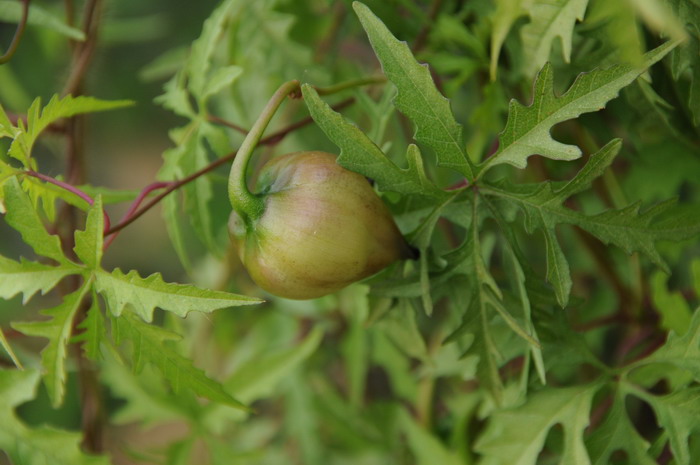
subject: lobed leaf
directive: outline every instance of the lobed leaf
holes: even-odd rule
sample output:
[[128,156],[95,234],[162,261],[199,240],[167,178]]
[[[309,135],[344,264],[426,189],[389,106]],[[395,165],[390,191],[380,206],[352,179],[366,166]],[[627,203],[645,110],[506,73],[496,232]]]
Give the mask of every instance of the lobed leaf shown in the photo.
[[563,425],[563,439],[561,464],[590,465],[590,460],[583,439],[584,432],[589,423],[590,409],[593,397],[600,385],[586,385],[566,388],[547,388],[530,396],[524,404],[518,407],[496,411],[491,417],[485,431],[477,440],[475,448],[479,452],[494,465],[535,465],[549,431],[555,424]]
[[65,391],[66,376],[65,371],[65,361],[67,354],[67,346],[72,333],[74,318],[84,298],[91,286],[86,282],[80,289],[66,296],[61,304],[51,309],[42,310],[41,315],[51,316],[50,320],[34,322],[22,322],[12,323],[12,327],[30,336],[44,337],[50,340],[42,352],[42,364],[44,371],[44,380],[52,405],[56,408],[62,404]]
[[179,336],[157,326],[145,323],[134,315],[127,313],[113,320],[119,340],[127,339],[133,343],[133,351],[134,367],[136,371],[140,371],[145,363],[149,363],[155,366],[169,382],[176,393],[183,388],[188,388],[198,395],[239,409],[248,410],[245,406],[225,391],[221,384],[206,376],[204,372],[194,367],[192,361],[181,355],[165,343],[179,337]]
[[146,278],[141,278],[135,270],[125,274],[116,268],[111,274],[101,269],[95,272],[95,288],[105,299],[110,312],[116,316],[120,316],[127,305],[144,320],[150,322],[153,316],[153,312],[156,307],[172,312],[184,318],[190,311],[211,312],[215,310],[234,306],[258,304],[263,300],[220,291],[202,289],[192,285],[178,284],[164,282],[159,273],[153,274]]
[[397,166],[357,127],[348,121],[335,111],[319,97],[317,92],[307,84],[303,84],[302,91],[305,102],[313,119],[329,138],[333,142],[340,148],[341,152],[337,160],[339,164],[355,172],[362,174],[376,182],[380,190],[397,192],[404,194],[417,194],[438,197],[445,196],[444,192],[433,185],[426,177],[418,148],[413,145],[409,146],[407,157],[409,164],[409,169],[402,169]]
[[86,356],[92,360],[98,360],[102,359],[101,349],[101,342],[105,336],[107,330],[104,316],[100,307],[97,295],[93,290],[91,298],[91,305],[87,312],[85,317],[78,327],[82,332],[73,337],[71,341],[77,343],[83,342],[83,350]]
[[551,64],[546,64],[539,73],[535,81],[531,106],[526,107],[514,100],[511,101],[506,126],[499,138],[498,151],[480,166],[478,177],[482,175],[495,165],[506,163],[522,169],[526,166],[528,157],[536,154],[556,160],[573,160],[580,157],[581,152],[578,147],[555,141],[550,134],[551,128],[556,124],[575,118],[584,113],[597,111],[605,107],[606,103],[617,96],[620,90],[635,80],[642,72],[662,58],[676,46],[677,42],[669,41],[644,55],[644,62],[642,68],[629,65],[616,65],[606,69],[599,69],[579,76],[566,93],[559,97],[555,96],[553,89],[553,72]]
[[522,27],[521,34],[523,49],[523,61],[525,68],[525,74],[530,77],[548,61],[554,41],[558,36],[561,41],[562,54],[565,62],[569,64],[571,53],[571,45],[574,26],[577,20],[582,22],[589,0],[535,0],[526,7],[531,20],[529,24]]
[[[29,5],[29,14],[27,18],[27,25],[40,26],[52,30],[72,39],[81,41],[85,41],[85,35],[83,31],[77,28],[68,25],[59,17],[54,15],[45,9],[35,4]],[[18,23],[22,16],[22,5],[18,2],[10,0],[2,0],[0,3],[0,18],[5,22],[11,22]]]
[[41,99],[36,97],[27,112],[27,124],[25,129],[23,122],[19,124],[20,131],[13,142],[9,150],[9,155],[22,162],[26,168],[31,169],[32,165],[30,159],[32,147],[39,134],[51,124],[62,118],[66,118],[80,114],[97,112],[120,108],[133,105],[132,101],[125,100],[109,101],[97,99],[93,97],[83,96],[74,97],[70,95],[61,98],[55,94],[43,109],[41,109]]
[[66,265],[71,262],[64,256],[58,237],[47,232],[43,224],[26,193],[22,190],[16,177],[11,177],[4,183],[4,200],[7,211],[5,218],[6,222],[20,233],[25,243],[32,247],[37,254],[49,258]]
[[395,106],[413,121],[416,127],[415,137],[417,141],[425,144],[436,152],[438,165],[455,169],[469,179],[473,178],[473,167],[465,149],[462,126],[456,122],[448,101],[436,88],[427,66],[418,63],[405,42],[398,41],[378,18],[362,3],[355,1],[353,7],[389,80],[396,86],[398,93],[395,99]]
[[89,210],[84,231],[76,231],[74,235],[75,237],[75,245],[74,250],[79,259],[87,266],[92,269],[96,269],[100,266],[103,252],[104,232],[104,214],[101,196],[98,196]]
[[61,279],[69,275],[83,272],[79,267],[69,264],[63,264],[56,266],[46,265],[21,258],[19,262],[0,256],[0,298],[9,299],[22,292],[22,300],[24,305],[38,292],[45,294],[55,287]]

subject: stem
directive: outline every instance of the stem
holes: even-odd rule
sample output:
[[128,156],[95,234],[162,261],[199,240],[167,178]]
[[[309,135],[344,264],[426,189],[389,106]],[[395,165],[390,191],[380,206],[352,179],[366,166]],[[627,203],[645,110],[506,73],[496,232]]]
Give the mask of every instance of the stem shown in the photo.
[[9,46],[6,52],[0,58],[0,64],[8,63],[15,53],[17,49],[24,32],[26,25],[28,17],[29,11],[29,6],[30,0],[22,0],[22,16],[15,31],[15,33]]
[[243,216],[252,219],[260,218],[264,210],[263,200],[249,191],[246,180],[247,167],[255,148],[272,118],[284,99],[291,93],[299,90],[299,81],[294,80],[285,83],[278,88],[269,101],[244,140],[232,165],[229,178],[228,187],[229,198],[233,208]]
[[350,88],[363,86],[366,85],[386,83],[387,79],[384,75],[379,75],[377,76],[373,76],[351,80],[350,80],[326,87],[321,87],[313,86],[316,91],[319,95],[330,95]]
[[[237,153],[238,152],[234,151],[181,180],[168,182],[154,183],[144,188],[120,222],[112,228],[105,230],[105,236],[113,235],[133,222],[162,200],[162,199],[175,190],[222,165],[234,160]],[[291,132],[309,124],[314,121],[311,117],[307,117],[282,129],[260,140],[258,145],[273,145],[279,142]],[[154,190],[162,188],[166,189],[141,208],[136,210],[145,197]],[[331,107],[337,111],[355,102],[355,98],[349,98]],[[222,119],[219,123],[227,125]],[[113,239],[107,242],[111,244]]]

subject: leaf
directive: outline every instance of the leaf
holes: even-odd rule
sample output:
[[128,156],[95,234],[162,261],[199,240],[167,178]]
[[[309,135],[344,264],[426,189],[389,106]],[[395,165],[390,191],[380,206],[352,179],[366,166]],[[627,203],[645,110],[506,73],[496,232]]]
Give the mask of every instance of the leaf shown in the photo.
[[25,243],[32,247],[37,254],[46,257],[51,258],[62,264],[70,263],[63,253],[58,236],[48,234],[43,224],[26,193],[22,190],[15,176],[7,180],[4,185],[4,199],[7,212],[5,216],[6,222],[20,233]]
[[534,0],[495,0],[496,8],[490,16],[492,27],[490,50],[491,50],[490,71],[490,77],[492,81],[495,81],[497,73],[498,60],[502,46],[512,26],[518,18],[527,14],[527,10]]
[[[69,38],[81,41],[85,41],[85,35],[82,30],[69,26],[62,20],[48,11],[35,4],[29,5],[29,14],[27,18],[27,25],[40,26],[57,32]],[[22,16],[22,5],[18,2],[8,0],[0,1],[0,19],[6,22],[18,23]]]
[[582,20],[589,0],[534,0],[528,7],[528,11],[531,21],[521,29],[521,35],[523,47],[523,60],[526,75],[531,76],[547,62],[555,39],[559,37],[561,41],[563,58],[566,63],[570,62],[572,36],[575,23]]
[[660,325],[664,330],[671,331],[671,330],[680,335],[684,334],[690,324],[692,313],[688,303],[682,295],[678,292],[672,292],[667,289],[667,277],[662,273],[657,271],[650,278],[651,295],[654,306],[661,317]]
[[119,340],[127,339],[133,343],[133,361],[135,371],[139,372],[145,363],[149,363],[155,366],[162,374],[172,387],[174,392],[178,393],[184,387],[190,389],[199,396],[237,408],[245,410],[249,409],[225,391],[221,384],[206,376],[204,372],[194,367],[191,360],[184,357],[169,346],[166,342],[180,337],[157,326],[145,323],[129,312],[120,317],[113,319]]
[[96,269],[100,267],[103,251],[104,215],[101,196],[98,196],[88,212],[85,231],[75,231],[75,245],[74,249],[79,259],[87,266],[92,269]]
[[22,130],[16,137],[12,144],[8,153],[13,157],[22,162],[26,168],[31,169],[30,156],[33,145],[39,134],[51,124],[60,119],[69,117],[79,114],[98,112],[130,106],[135,102],[124,100],[112,101],[100,100],[92,97],[84,96],[74,97],[70,95],[60,98],[55,94],[44,108],[40,110],[41,104],[41,98],[35,99],[27,112],[27,125],[25,129],[22,123],[18,127]]
[[82,332],[73,337],[71,342],[78,343],[82,342],[85,355],[92,360],[98,360],[102,359],[101,347],[101,343],[107,332],[105,321],[102,311],[99,304],[97,295],[93,290],[91,298],[91,305],[87,312],[85,317],[78,327]]
[[649,443],[638,433],[627,414],[624,395],[617,395],[604,421],[585,441],[590,454],[592,465],[607,465],[612,463],[611,457],[614,452],[621,450],[627,454],[628,463],[638,465],[656,465],[656,461],[649,456]]
[[674,366],[683,370],[687,370],[693,377],[696,381],[700,381],[700,311],[696,310],[693,315],[689,326],[685,333],[680,335],[670,330],[665,344],[649,356],[630,366],[630,369],[650,364],[662,364]]
[[692,433],[700,432],[700,423],[698,419],[700,415],[700,387],[689,387],[664,396],[656,396],[648,395],[643,398],[653,407],[658,422],[668,436],[671,450],[678,465],[692,465],[690,455],[688,443]]
[[256,357],[238,368],[235,372],[225,383],[226,390],[243,402],[248,403],[270,396],[277,385],[295,369],[314,353],[320,344],[324,333],[321,328],[316,328],[294,347],[273,353],[265,354],[261,357]]
[[23,294],[22,301],[24,305],[38,292],[45,294],[55,287],[61,279],[68,275],[81,273],[81,269],[76,266],[65,264],[54,266],[29,261],[23,258],[19,262],[0,256],[0,298],[8,300],[19,293]]
[[557,424],[562,424],[564,434],[562,455],[559,463],[564,464],[588,465],[591,463],[583,441],[583,433],[589,423],[590,408],[592,400],[599,387],[597,384],[564,388],[546,388],[530,396],[524,404],[518,407],[496,411],[490,418],[486,429],[477,440],[475,448],[495,465],[535,465],[539,454],[545,445],[545,440],[550,429]]
[[666,55],[678,43],[669,41],[644,55],[644,66],[640,68],[629,65],[616,65],[606,69],[600,69],[579,75],[568,91],[560,97],[555,97],[553,89],[553,70],[551,64],[546,64],[539,73],[535,81],[532,104],[526,107],[514,100],[510,102],[507,124],[499,138],[498,151],[480,166],[479,177],[496,165],[506,163],[522,169],[526,166],[528,157],[536,154],[556,160],[573,160],[580,157],[581,152],[578,147],[558,142],[552,138],[550,131],[553,126],[564,121],[575,118],[584,113],[597,111],[605,107],[606,103],[618,95],[619,90],[631,83],[646,69]]
[[436,464],[445,465],[461,465],[465,462],[455,452],[451,451],[437,438],[422,426],[417,423],[406,410],[401,409],[399,416],[401,425],[406,437],[407,443],[417,461],[413,462],[417,465],[432,465]]
[[396,86],[398,92],[395,102],[396,107],[413,121],[416,126],[415,139],[436,151],[438,165],[455,169],[469,179],[473,178],[472,164],[465,150],[462,126],[457,123],[451,110],[449,102],[436,88],[427,66],[418,64],[405,42],[398,41],[378,18],[362,3],[355,1],[353,7],[389,80]]
[[66,376],[65,371],[65,361],[67,354],[67,347],[73,328],[73,321],[84,298],[91,287],[89,283],[84,283],[80,289],[66,296],[61,304],[56,307],[42,311],[41,314],[52,318],[48,320],[35,322],[22,322],[12,323],[12,327],[28,335],[49,338],[47,346],[42,350],[42,364],[44,371],[44,381],[53,407],[57,408],[62,404],[65,391]]
[[437,188],[426,178],[419,150],[416,146],[410,144],[407,156],[409,164],[409,169],[402,169],[395,165],[359,128],[348,121],[319,98],[318,94],[309,84],[303,84],[302,91],[305,102],[313,119],[329,138],[333,142],[342,150],[336,162],[348,169],[361,174],[375,181],[381,191],[390,191],[406,194],[417,194],[438,197],[445,196],[444,192]]
[[0,344],[8,355],[9,355],[15,366],[21,370],[25,369],[24,368],[14,352],[11,346],[7,340],[1,328],[0,329]]
[[[560,187],[555,186],[549,182],[542,183],[520,197],[516,195],[523,202],[515,201],[524,213],[526,230],[531,233],[536,229],[542,229],[545,239],[547,266],[547,279],[554,288],[558,303],[563,307],[567,305],[572,284],[568,263],[560,247],[556,236],[555,227],[558,223],[564,223],[573,221],[570,217],[579,214],[560,206],[567,198],[588,188],[594,179],[600,176],[611,163],[620,150],[621,141],[617,139],[612,141],[591,156],[588,162],[571,181]],[[484,190],[487,194],[492,191]]]
[[94,456],[83,453],[80,448],[82,434],[46,427],[30,428],[18,419],[14,412],[14,408],[34,398],[39,377],[39,373],[34,370],[0,370],[0,396],[3,400],[0,404],[0,447],[8,456],[11,462],[17,465],[109,465],[110,461],[107,457]]
[[129,305],[132,310],[144,320],[151,322],[155,306],[171,312],[184,318],[190,311],[211,312],[218,309],[236,306],[262,303],[260,299],[233,294],[225,292],[203,289],[191,285],[168,283],[164,282],[159,272],[154,274],[142,279],[134,269],[125,275],[121,270],[115,269],[111,274],[101,269],[95,273],[95,289],[105,298],[109,310],[117,317],[121,315],[125,306]]

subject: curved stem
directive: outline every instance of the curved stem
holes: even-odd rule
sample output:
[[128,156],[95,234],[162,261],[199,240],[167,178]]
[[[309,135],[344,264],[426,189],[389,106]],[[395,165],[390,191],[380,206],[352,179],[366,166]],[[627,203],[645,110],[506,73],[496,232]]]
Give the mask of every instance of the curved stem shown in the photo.
[[6,52],[0,58],[0,64],[8,63],[9,61],[15,53],[18,47],[20,41],[25,29],[28,17],[29,11],[29,6],[30,0],[22,0],[22,16],[19,22],[14,35],[10,44]]
[[229,198],[233,208],[244,217],[252,219],[258,218],[263,212],[264,204],[262,199],[249,191],[246,180],[246,170],[255,148],[272,118],[284,99],[290,94],[298,90],[300,85],[296,79],[285,83],[279,87],[270,99],[244,140],[232,165],[229,178],[228,187]]
[[386,83],[387,79],[385,76],[381,75],[372,76],[350,80],[326,87],[313,86],[316,91],[319,95],[329,95],[348,89],[366,85]]

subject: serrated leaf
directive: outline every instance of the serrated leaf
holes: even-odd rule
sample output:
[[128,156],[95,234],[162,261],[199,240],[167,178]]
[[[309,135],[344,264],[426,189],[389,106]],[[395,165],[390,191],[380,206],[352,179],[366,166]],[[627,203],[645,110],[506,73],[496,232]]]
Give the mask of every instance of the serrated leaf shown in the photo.
[[578,147],[555,141],[550,134],[551,128],[556,124],[575,118],[584,113],[597,111],[604,107],[608,101],[616,97],[621,89],[635,80],[642,72],[665,56],[678,43],[669,41],[644,55],[643,67],[636,67],[629,65],[616,65],[606,69],[600,69],[579,75],[568,91],[560,97],[555,96],[553,89],[553,69],[551,64],[546,64],[539,73],[535,81],[532,104],[526,107],[514,100],[511,101],[506,126],[499,138],[498,151],[480,166],[479,177],[495,165],[506,163],[522,169],[526,166],[528,157],[536,154],[556,160],[573,160],[580,157],[581,152]]
[[337,160],[340,165],[374,180],[381,191],[390,191],[406,194],[418,194],[438,197],[446,195],[431,183],[425,175],[420,154],[417,147],[410,145],[407,156],[409,163],[409,169],[402,169],[397,166],[356,126],[349,122],[322,100],[311,86],[304,84],[302,90],[305,102],[313,119],[329,138],[333,142],[340,148],[341,152]]
[[0,256],[0,298],[10,299],[19,293],[23,294],[22,301],[24,305],[38,292],[45,294],[55,287],[61,279],[68,275],[81,273],[81,269],[76,266],[64,264],[56,266],[46,265],[21,258],[19,262]]
[[193,42],[190,57],[189,55],[186,69],[189,77],[188,86],[193,95],[200,99],[204,96],[208,86],[209,76],[209,71],[211,67],[211,59],[217,44],[224,37],[223,33],[227,22],[230,18],[233,8],[240,7],[239,2],[232,0],[226,0],[217,7],[205,21],[201,35]]
[[530,396],[522,406],[497,411],[490,417],[488,425],[483,433],[477,440],[475,448],[479,452],[494,465],[535,465],[549,431],[555,424],[562,424],[564,434],[560,464],[591,465],[583,440],[583,433],[589,423],[590,410],[592,399],[599,387],[598,384],[565,388],[546,388]]
[[16,177],[11,177],[4,183],[4,201],[7,212],[5,216],[6,222],[20,233],[25,243],[32,247],[37,254],[46,257],[51,258],[62,264],[69,264],[68,259],[64,256],[58,237],[47,232],[43,224],[26,193],[22,190]]
[[85,296],[91,287],[89,283],[84,283],[80,289],[66,296],[61,304],[54,308],[43,310],[40,314],[51,317],[50,320],[31,322],[12,323],[12,327],[28,335],[49,338],[47,346],[42,350],[42,364],[44,372],[43,377],[52,405],[56,408],[62,404],[65,391],[66,374],[65,369],[65,361],[67,354],[67,347],[72,331],[74,318]]
[[110,461],[107,457],[94,456],[83,453],[80,448],[82,434],[46,427],[30,428],[18,419],[14,412],[16,407],[34,398],[39,377],[39,373],[34,370],[17,371],[13,370],[0,370],[0,398],[4,400],[0,404],[0,449],[4,451],[15,465],[109,465]]
[[558,37],[561,41],[562,54],[565,62],[569,64],[571,53],[571,45],[574,26],[577,20],[582,21],[589,0],[534,0],[527,8],[531,21],[521,29],[521,35],[523,47],[523,62],[525,66],[525,74],[529,77],[533,76],[537,70],[541,68],[549,58],[554,40]]
[[105,299],[110,312],[117,317],[121,315],[126,306],[146,321],[151,321],[156,307],[172,312],[184,318],[190,311],[211,312],[218,309],[236,306],[262,303],[260,299],[219,291],[203,289],[192,285],[178,284],[164,282],[159,272],[144,278],[140,277],[134,269],[125,275],[120,269],[116,269],[111,273],[101,270],[95,272],[95,288]]
[[353,6],[388,79],[396,86],[398,93],[395,99],[395,106],[413,121],[416,127],[415,137],[417,141],[423,143],[436,152],[438,165],[455,169],[469,179],[473,178],[472,164],[465,150],[462,126],[456,122],[448,101],[436,88],[427,66],[418,63],[405,42],[398,41],[378,18],[362,3],[355,1]]
[[[29,7],[29,13],[27,19],[27,25],[40,26],[57,32],[69,38],[81,41],[85,41],[85,35],[83,31],[77,28],[67,25],[63,20],[41,7],[32,3]],[[4,22],[12,22],[17,23],[21,20],[22,14],[22,4],[11,0],[4,0],[0,2],[0,19]]]
[[27,112],[27,124],[25,129],[22,124],[18,125],[22,131],[17,135],[10,148],[9,155],[22,162],[26,168],[31,168],[30,158],[32,147],[39,134],[51,124],[60,119],[69,117],[79,114],[89,113],[121,108],[132,105],[134,102],[126,100],[108,101],[86,96],[74,97],[70,95],[60,98],[55,94],[43,109],[41,109],[41,98],[35,99]]
[[204,372],[194,367],[191,360],[184,357],[169,346],[166,342],[172,340],[176,335],[157,326],[145,323],[134,315],[127,313],[113,320],[120,339],[129,339],[133,345],[133,355],[135,368],[138,372],[146,362],[155,366],[172,386],[174,392],[178,392],[183,388],[188,388],[198,395],[216,402],[220,402],[236,408],[247,410],[246,406],[234,398],[224,390],[221,384],[206,376]]
[[244,69],[239,66],[232,65],[219,68],[213,73],[205,90],[202,96],[202,100],[205,101],[219,92],[232,85],[238,77],[242,74],[243,70]]
[[89,210],[86,222],[85,230],[75,232],[75,245],[74,250],[79,259],[89,268],[96,269],[100,267],[103,252],[104,214],[101,196],[98,196]]
[[100,349],[101,343],[107,332],[104,315],[102,313],[96,293],[93,290],[91,298],[91,305],[87,312],[85,317],[78,327],[82,332],[75,336],[70,342],[83,343],[83,351],[87,357],[93,360],[98,360],[102,359],[102,354]]

